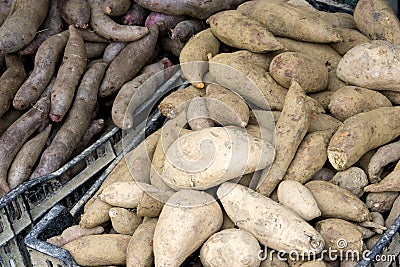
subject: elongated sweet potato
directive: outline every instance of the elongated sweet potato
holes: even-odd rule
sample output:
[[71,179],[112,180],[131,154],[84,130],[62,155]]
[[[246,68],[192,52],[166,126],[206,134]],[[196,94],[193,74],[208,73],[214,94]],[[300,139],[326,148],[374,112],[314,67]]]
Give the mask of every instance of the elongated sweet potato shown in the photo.
[[40,124],[47,119],[50,107],[50,100],[47,96],[39,100],[35,105],[11,125],[0,137],[0,188],[1,190],[0,195],[10,192],[10,187],[7,182],[7,171],[15,156],[28,138],[35,130],[39,128]]
[[195,19],[190,19],[179,22],[172,30],[171,28],[171,39],[178,39],[184,42],[188,40],[193,36],[199,32],[203,30],[204,30],[205,26],[203,21]]
[[333,13],[329,12],[319,11],[320,15],[331,24],[334,28],[345,29],[355,29],[357,28],[356,24],[352,15],[350,14],[339,12],[335,12]]
[[387,218],[386,217],[385,225],[386,227],[390,227],[394,222],[396,219],[400,214],[400,197],[397,197],[395,201],[394,201],[389,214]]
[[399,192],[400,190],[400,183],[399,179],[400,169],[398,169],[393,171],[379,182],[380,183],[371,184],[365,187],[364,190],[366,192],[390,192],[394,191]]
[[75,30],[77,30],[79,34],[85,42],[100,42],[109,43],[110,41],[108,39],[104,38],[97,34],[94,30],[88,29],[82,29],[78,28]]
[[111,39],[115,41],[130,42],[138,40],[142,38],[148,34],[150,30],[146,27],[136,26],[131,26],[121,25],[112,20],[108,15],[104,14],[102,6],[104,0],[88,0],[90,7],[91,12],[90,23],[91,27],[101,36],[107,39]]
[[85,74],[77,90],[76,97],[65,121],[49,146],[43,153],[39,163],[35,170],[31,176],[31,180],[41,175],[50,173],[58,169],[61,165],[65,163],[72,154],[76,146],[85,133],[90,124],[91,116],[97,101],[97,92],[101,79],[103,76],[106,66],[104,63],[94,64]]
[[119,19],[122,24],[132,26],[130,25],[144,26],[145,21],[147,16],[150,12],[150,11],[140,6],[133,1],[131,1],[131,5],[128,11],[119,18]]
[[62,56],[64,48],[68,40],[69,34],[68,30],[48,38],[40,47],[36,53],[34,69],[27,79],[21,86],[14,97],[13,104],[14,108],[19,109],[26,109],[38,99],[50,81],[56,69],[56,65],[60,57]]
[[6,131],[8,127],[14,123],[23,113],[23,111],[12,109],[11,109],[4,113],[2,117],[0,117],[0,136]]
[[68,243],[77,239],[84,236],[92,235],[101,234],[104,232],[104,228],[100,226],[99,226],[89,229],[82,228],[78,225],[74,225],[74,226],[69,227],[62,232],[61,235],[55,236],[50,238],[46,240],[46,242],[57,246],[62,247]]
[[12,102],[15,95],[21,85],[24,81],[26,76],[23,60],[17,56],[9,54],[5,56],[5,60],[7,69],[0,77],[0,95],[2,96],[0,99],[0,117],[12,106]]
[[94,42],[86,42],[84,43],[87,59],[97,58],[102,56],[104,52],[107,45],[106,43]]
[[[106,72],[99,89],[99,96],[104,97],[120,90],[123,85],[137,75],[141,69],[145,66],[152,54],[156,45],[158,37],[158,29],[156,25],[150,28],[150,33],[141,39],[130,43],[121,51],[111,63]],[[125,66],[122,69],[121,66]]]
[[369,192],[366,197],[366,198],[365,202],[367,207],[372,211],[381,212],[385,212],[390,210],[394,202],[397,198],[399,196],[399,192]]
[[119,16],[124,14],[129,10],[131,3],[131,1],[129,0],[106,0],[103,5],[103,10],[105,14],[112,16]]
[[63,60],[62,64],[59,69],[52,89],[51,98],[51,102],[50,119],[55,122],[61,122],[72,104],[76,88],[78,86],[80,79],[84,73],[86,68],[87,60],[85,48],[83,40],[76,30],[74,26],[70,25],[69,28],[69,38],[65,48]]
[[368,164],[368,174],[370,181],[375,182],[377,182],[381,180],[380,176],[383,170],[383,167],[392,162],[397,162],[400,158],[400,141],[398,141],[383,146],[378,149],[373,155],[370,159],[369,163]]
[[155,12],[151,12],[147,17],[145,22],[145,26],[149,28],[153,25],[155,24],[158,26],[159,30],[159,34],[160,36],[168,34],[172,28],[174,28],[179,22],[183,21],[188,17],[184,16],[178,16],[170,15],[162,13]]
[[256,191],[268,197],[283,178],[292,160],[295,156],[296,151],[307,132],[310,122],[310,112],[305,98],[305,94],[303,90],[297,82],[293,80],[285,99],[285,104],[276,125],[275,147],[276,151],[275,159],[270,168],[264,169]]
[[112,42],[105,48],[103,56],[103,61],[108,64],[110,64],[115,58],[122,50],[122,49],[126,47],[127,43],[125,42]]
[[194,97],[190,102],[187,111],[187,120],[189,125],[192,130],[198,130],[206,128],[213,127],[214,125],[213,121],[210,119],[208,110],[207,105],[206,99],[201,97]]
[[344,122],[330,140],[327,151],[329,160],[333,167],[338,170],[343,170],[349,167],[355,163],[368,151],[391,141],[400,135],[400,107],[382,107],[370,111],[357,114],[351,117]]
[[62,17],[68,24],[73,25],[78,28],[82,28],[84,29],[88,27],[90,16],[90,7],[87,1],[85,0],[65,0],[62,5],[61,8],[61,15]]
[[50,4],[50,0],[14,0],[14,2],[9,15],[0,27],[0,50],[9,53],[16,52],[25,46],[33,40],[39,27],[46,18]]
[[207,21],[210,25],[211,31],[219,40],[228,45],[237,48],[248,50],[252,52],[261,53],[283,49],[283,45],[279,41],[275,39],[274,35],[266,29],[263,25],[256,21],[247,17],[236,10],[229,10],[217,13],[211,16]]

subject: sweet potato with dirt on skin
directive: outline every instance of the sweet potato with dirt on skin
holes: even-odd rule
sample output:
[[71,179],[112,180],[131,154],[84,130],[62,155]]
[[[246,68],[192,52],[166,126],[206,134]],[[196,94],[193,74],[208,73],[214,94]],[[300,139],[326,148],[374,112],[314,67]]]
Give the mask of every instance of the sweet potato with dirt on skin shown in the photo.
[[186,258],[199,248],[210,236],[219,230],[222,225],[223,220],[223,216],[221,208],[216,200],[209,193],[193,190],[183,190],[175,193],[169,198],[160,215],[155,229],[153,243],[153,248],[155,259],[155,266],[180,266]]
[[79,34],[85,42],[101,42],[108,43],[111,41],[97,34],[94,30],[90,29],[84,29],[78,28],[75,30],[77,30]]
[[399,20],[389,2],[384,0],[359,0],[354,10],[354,20],[358,29],[370,38],[374,40],[386,40],[395,44],[400,44],[400,24]]
[[22,110],[27,108],[37,100],[46,88],[53,76],[56,70],[56,66],[63,53],[65,47],[69,37],[69,31],[64,31],[64,32],[54,35],[42,43],[35,56],[34,68],[26,81],[20,87],[15,95],[13,102],[14,108]]
[[272,61],[269,68],[269,71],[272,77],[281,85],[286,88],[289,88],[292,79],[296,80],[305,91],[306,92],[315,92],[320,91],[326,88],[328,84],[328,70],[322,62],[308,55],[296,52],[285,52],[276,56]]
[[162,13],[155,12],[151,12],[147,17],[145,22],[145,26],[149,28],[153,25],[155,24],[158,26],[159,30],[159,35],[162,36],[168,34],[172,28],[174,28],[178,23],[187,19],[187,17],[185,16],[178,16],[170,15]]
[[197,88],[204,88],[203,77],[207,72],[209,67],[208,64],[209,59],[217,54],[219,50],[220,45],[220,41],[214,36],[210,29],[206,29],[191,37],[183,48],[180,54],[179,59],[184,77],[193,85]]
[[310,123],[310,112],[306,100],[306,95],[302,88],[297,82],[293,80],[285,99],[285,103],[281,114],[276,124],[275,145],[276,154],[275,159],[270,168],[264,169],[257,187],[257,192],[268,197],[272,193],[281,180],[282,181],[289,166],[301,142],[305,136]]
[[400,214],[400,197],[397,197],[395,201],[393,203],[389,214],[386,219],[385,224],[386,227],[390,227],[395,221],[396,219]]
[[86,0],[65,0],[61,6],[61,15],[62,17],[68,24],[73,25],[78,28],[82,28],[84,29],[88,27],[90,16],[91,18],[90,7]]
[[175,192],[171,191],[167,191],[165,192],[142,192],[142,194],[140,198],[139,199],[138,204],[136,210],[137,215],[140,217],[158,217],[163,209],[164,205],[172,195]]
[[370,216],[368,208],[358,197],[349,191],[340,187],[329,182],[316,180],[314,181],[310,181],[304,185],[310,190],[314,197],[321,212],[323,217],[335,218],[358,222],[366,221],[370,219]]
[[0,49],[1,50],[7,53],[12,53],[18,51],[31,42],[34,38],[40,25],[41,25],[47,16],[50,5],[50,0],[15,0],[11,8],[9,16],[5,20],[0,27]]
[[105,202],[100,200],[99,198],[95,198],[90,204],[89,206],[85,207],[84,213],[82,214],[80,219],[79,226],[83,228],[93,228],[109,221],[110,219],[109,215],[109,211],[112,207],[112,206]]
[[333,43],[329,45],[342,56],[346,54],[349,50],[356,46],[360,44],[367,43],[371,41],[369,38],[357,30],[355,29],[338,29],[343,38],[341,42]]
[[258,253],[261,249],[257,239],[247,231],[239,229],[226,229],[212,235],[202,246],[200,252],[200,258],[203,265],[207,267],[216,266],[239,266],[260,267],[260,259],[257,257]]
[[131,3],[131,1],[129,0],[105,0],[103,5],[103,9],[104,13],[110,16],[120,16],[124,14],[129,10]]
[[210,118],[207,106],[207,100],[203,97],[194,97],[190,102],[187,109],[187,120],[191,130],[200,130],[206,128],[213,127],[214,123]]
[[110,64],[115,58],[122,50],[122,49],[126,47],[127,43],[125,42],[110,42],[112,43],[108,44],[104,51],[103,56],[103,61],[108,64]]
[[63,231],[60,235],[56,236],[54,236],[46,240],[46,242],[54,245],[60,247],[62,247],[68,243],[77,239],[84,236],[92,235],[101,234],[104,232],[104,228],[100,226],[95,227],[90,229],[82,228],[78,225],[74,225],[74,226],[69,227]]
[[379,182],[374,184],[371,184],[365,187],[364,190],[366,192],[399,192],[400,190],[400,182],[399,180],[400,168],[396,168]]
[[394,202],[399,195],[399,193],[397,192],[371,192],[367,194],[365,202],[368,207],[371,211],[381,212],[385,212],[390,210]]
[[251,61],[257,66],[267,71],[269,70],[269,66],[272,60],[276,55],[277,54],[273,52],[271,53],[254,53],[247,50],[240,50],[238,51],[232,52],[232,55],[241,57],[244,59]]
[[128,26],[134,25],[143,26],[145,22],[147,16],[150,12],[150,11],[140,6],[133,1],[131,1],[131,5],[128,11],[119,18],[119,21],[124,25],[130,25]]
[[287,91],[288,90],[281,86],[262,68],[255,66],[253,62],[233,53],[222,53],[210,59],[209,67],[211,75],[216,79],[217,83],[233,91],[243,97],[247,101],[255,105],[259,108],[267,110],[273,109],[282,110],[284,103]]
[[0,136],[6,131],[8,127],[14,123],[23,113],[23,111],[17,110],[11,108],[6,113],[5,112],[1,118],[0,116]]
[[[280,204],[246,187],[232,183],[226,182],[218,188],[217,194],[225,211],[239,229],[246,230],[255,236],[261,244],[269,248],[281,251],[295,251],[299,253],[318,253],[324,248],[324,241],[321,235],[309,224],[301,218],[294,212]],[[278,238],[285,235],[285,239]]]
[[5,57],[5,61],[7,69],[2,74],[0,78],[0,95],[2,96],[0,99],[0,118],[12,105],[13,99],[16,93],[21,85],[25,80],[26,75],[25,68],[23,63],[23,59],[22,59],[15,55],[7,54]]
[[84,43],[87,59],[91,59],[95,58],[102,57],[103,54],[107,45],[106,43],[87,42]]
[[23,182],[29,179],[32,169],[34,165],[39,158],[41,154],[43,149],[47,143],[51,128],[50,123],[43,131],[25,143],[18,152],[9,168],[7,181],[11,189],[16,187]]
[[7,171],[14,158],[27,139],[32,135],[47,118],[50,110],[50,99],[47,97],[43,97],[30,109],[26,112],[10,126],[7,129],[0,137],[0,195],[2,196],[10,191],[10,187],[7,182]]
[[[381,181],[381,176],[384,167],[390,163],[394,162],[398,162],[400,159],[400,140],[392,143],[387,144],[377,149],[374,153],[370,159],[368,163],[368,175],[370,180],[374,183]],[[399,162],[396,166],[396,169],[400,167]]]
[[87,57],[83,40],[76,30],[74,26],[70,25],[69,28],[69,38],[65,48],[62,64],[58,70],[56,78],[52,89],[51,100],[50,119],[54,122],[61,122],[70,108],[74,98],[75,92],[80,80],[86,69]]
[[336,170],[344,170],[356,163],[367,151],[376,148],[393,140],[400,135],[400,107],[382,107],[370,111],[357,114],[349,118],[343,122],[331,139],[327,151],[329,161]]
[[111,208],[109,212],[109,216],[110,216],[113,229],[118,233],[123,234],[132,235],[140,224],[142,223],[142,219],[133,211],[128,210],[123,208],[114,207],[112,208]]
[[[108,96],[120,90],[122,86],[136,76],[140,71],[148,62],[155,48],[158,37],[158,29],[156,25],[150,28],[150,33],[141,39],[128,43],[109,65],[99,89],[99,96],[104,97]],[[121,66],[125,66],[122,69]]]
[[135,0],[136,3],[143,7],[152,11],[159,12],[172,15],[185,15],[193,17],[199,19],[207,19],[211,15],[218,12],[223,10],[234,9],[240,4],[244,2],[244,0],[220,0],[206,1],[206,2],[197,0],[189,2],[185,0],[173,0],[175,1],[167,0]]
[[328,108],[330,101],[331,98],[334,93],[335,92],[329,91],[323,91],[319,92],[307,95],[317,101],[325,110],[328,110]]
[[[31,176],[31,179],[50,173],[56,170],[60,167],[67,161],[74,151],[76,146],[87,130],[90,124],[91,116],[97,102],[97,91],[100,81],[103,76],[106,66],[104,63],[98,63],[86,71],[77,90],[75,99],[65,121],[50,144],[42,154],[40,161]],[[63,150],[63,154],[59,152]]]
[[257,0],[259,1],[251,1],[240,5],[237,9],[239,11],[245,15],[261,23],[276,36],[282,36],[302,41],[320,43],[338,42],[342,39],[334,27],[328,22],[324,18],[318,11],[313,12],[302,7],[291,5],[288,3],[281,1]]
[[102,234],[100,235],[94,235],[84,236],[66,244],[62,248],[67,250],[72,256],[76,263],[83,266],[110,265],[126,265],[126,251],[131,235],[113,234]]
[[324,167],[318,171],[310,180],[312,181],[315,180],[330,181],[333,176],[334,176],[336,172],[331,169]]
[[380,91],[383,95],[387,97],[392,103],[392,104],[396,105],[400,105],[400,92],[392,91]]
[[232,47],[246,50],[257,53],[262,53],[279,50],[284,48],[282,44],[277,40],[275,38],[273,34],[266,29],[263,25],[256,21],[247,17],[236,10],[229,10],[225,11],[219,12],[207,19],[207,22],[210,26],[212,33],[222,42]]
[[172,39],[168,37],[163,37],[162,39],[161,37],[161,42],[162,48],[166,51],[170,52],[174,55],[178,57],[179,57],[182,50],[185,45],[185,43],[178,39]]
[[385,227],[385,221],[381,213],[377,212],[372,212],[370,213],[371,217],[371,221],[367,221],[359,224],[361,226],[367,228],[371,228],[374,232],[379,234],[383,234],[383,232],[387,230],[387,227]]
[[204,97],[206,100],[209,117],[218,124],[224,126],[234,125],[240,127],[246,127],[249,119],[249,108],[243,98],[237,94],[224,87],[217,84],[209,84],[206,89],[206,94]]
[[331,114],[336,118],[343,121],[354,115],[359,113],[369,111],[381,107],[391,107],[392,105],[389,99],[380,93],[375,91],[360,87],[352,86],[345,86],[335,92],[331,97],[330,102],[328,107]]
[[346,189],[351,192],[358,197],[362,196],[364,192],[364,187],[368,185],[368,179],[366,174],[361,168],[355,167],[351,167],[343,171],[339,171],[334,175],[330,181],[330,182],[343,188]]
[[126,267],[144,267],[151,266],[154,260],[153,248],[154,242],[153,243],[154,233],[158,221],[156,218],[152,218],[144,221],[136,230],[133,234],[128,244],[127,250],[126,263]]
[[310,124],[307,132],[310,133],[317,131],[322,131],[329,130],[333,132],[334,132],[338,129],[341,124],[343,123],[330,115],[312,111],[310,111]]
[[292,180],[297,181],[303,184],[309,181],[324,165],[327,159],[326,149],[328,145],[330,139],[334,131],[328,130],[324,131],[318,131],[307,134],[302,141],[299,146],[293,159],[288,168],[284,177],[284,180]]
[[204,30],[205,26],[204,22],[202,20],[194,19],[188,19],[178,23],[175,27],[171,29],[171,34],[170,38],[173,39],[178,39],[183,42],[187,41],[188,40],[193,36],[199,32],[203,30]]
[[333,13],[329,12],[319,11],[320,15],[329,23],[335,28],[339,28],[339,30],[344,29],[356,29],[357,27],[354,21],[354,17],[350,14],[339,12],[335,12]]
[[9,14],[11,9],[11,7],[13,3],[13,1],[3,1],[1,2],[0,3],[0,25],[2,24]]

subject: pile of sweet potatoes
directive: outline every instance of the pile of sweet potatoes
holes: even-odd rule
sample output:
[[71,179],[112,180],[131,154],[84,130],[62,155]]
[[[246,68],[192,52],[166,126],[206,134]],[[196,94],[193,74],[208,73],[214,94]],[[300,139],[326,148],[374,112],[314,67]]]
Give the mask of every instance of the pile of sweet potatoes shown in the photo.
[[[30,145],[43,143],[34,166],[32,178],[54,169],[78,148],[76,143],[88,131],[97,102],[100,109],[112,98],[111,116],[114,124],[126,130],[135,126],[134,111],[156,90],[158,81],[148,82],[159,71],[168,76],[173,57],[169,52],[178,57],[183,76],[188,80],[188,87],[171,93],[158,104],[158,110],[170,120],[122,159],[86,205],[78,226],[74,226],[47,241],[68,251],[80,266],[180,266],[190,260],[201,266],[355,266],[400,214],[400,122],[400,42],[400,24],[386,0],[360,0],[353,14],[320,12],[305,1],[269,0],[237,1],[163,1],[151,0],[117,1],[88,0],[84,1],[66,1],[60,5],[62,22],[70,27],[47,38],[37,50],[33,69],[27,80],[25,58],[16,56],[21,41],[1,43],[7,69],[1,77],[16,76],[7,88],[15,88],[8,101],[23,113],[12,117],[13,108],[3,115],[5,123],[19,117],[0,137],[0,175],[3,191],[9,190],[10,183],[4,183],[21,151],[32,151]],[[27,30],[47,18],[36,11],[37,20]],[[10,35],[0,27],[0,41]],[[52,141],[44,150],[48,137]]]

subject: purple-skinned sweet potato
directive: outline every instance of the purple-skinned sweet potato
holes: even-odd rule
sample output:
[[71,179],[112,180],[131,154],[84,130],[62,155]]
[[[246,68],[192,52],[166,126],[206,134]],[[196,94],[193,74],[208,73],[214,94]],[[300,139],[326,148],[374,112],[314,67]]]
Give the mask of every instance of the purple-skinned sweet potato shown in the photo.
[[205,24],[202,20],[194,19],[189,19],[180,22],[172,29],[171,30],[171,39],[178,39],[182,41],[186,41],[188,40],[197,33],[205,29]]
[[132,25],[143,26],[147,16],[147,15],[151,12],[146,9],[138,5],[132,1],[131,5],[128,11],[119,18],[121,24],[130,26]]
[[150,27],[155,24],[158,26],[160,35],[164,35],[166,34],[180,22],[185,20],[187,16],[178,16],[170,15],[162,13],[155,12],[151,12],[147,17],[145,23],[145,27]]

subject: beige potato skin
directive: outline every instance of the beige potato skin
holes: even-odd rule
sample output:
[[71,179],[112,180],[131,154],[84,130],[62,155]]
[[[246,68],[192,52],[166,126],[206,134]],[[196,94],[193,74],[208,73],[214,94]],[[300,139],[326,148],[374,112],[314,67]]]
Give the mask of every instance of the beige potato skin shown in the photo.
[[389,214],[386,219],[385,224],[386,227],[390,227],[394,222],[396,219],[400,214],[400,197],[397,197],[395,201],[394,201]]
[[366,174],[361,168],[355,167],[351,167],[343,171],[339,171],[334,175],[330,181],[330,182],[343,188],[346,189],[351,192],[358,197],[362,196],[364,192],[364,188],[369,182]]
[[247,50],[238,50],[240,51],[232,52],[232,55],[241,57],[246,60],[253,62],[253,64],[267,71],[272,60],[279,51],[278,51],[274,53],[254,53]]
[[400,135],[400,107],[382,107],[370,111],[357,114],[347,119],[338,129],[331,139],[327,151],[329,161],[336,170],[343,170],[351,166],[355,163],[368,151],[391,141]]
[[321,212],[323,217],[328,217],[341,219],[353,221],[358,222],[362,222],[370,219],[370,215],[367,206],[356,196],[349,191],[340,187],[329,182],[323,181],[310,181],[304,185],[310,190],[314,197]]
[[118,234],[103,234],[101,235],[90,235],[79,238],[63,246],[63,248],[70,252],[74,260],[80,265],[86,266],[107,265],[125,265],[126,261],[126,250],[131,236]]
[[109,215],[111,219],[112,226],[115,231],[120,234],[132,235],[140,224],[142,223],[142,219],[134,212],[127,209],[114,207],[109,210]]
[[392,91],[381,91],[381,93],[389,99],[392,103],[392,104],[399,105],[400,103],[400,92]]
[[338,29],[338,30],[343,38],[342,42],[332,43],[330,45],[331,47],[342,56],[346,54],[349,50],[356,46],[360,44],[367,43],[371,41],[368,37],[357,30],[355,29]]
[[327,131],[335,132],[342,124],[342,122],[335,118],[330,115],[316,112],[310,111],[310,124],[307,133],[310,133],[318,131],[324,131],[329,130]]
[[110,219],[109,215],[109,211],[112,207],[112,206],[96,197],[90,204],[90,205],[85,207],[84,213],[81,216],[80,223],[79,221],[79,226],[83,228],[93,228],[102,224],[109,221]]
[[233,125],[241,127],[246,127],[249,117],[249,108],[244,100],[240,96],[226,88],[217,84],[209,84],[206,89],[206,93],[205,98],[207,103],[207,107],[210,118],[211,119],[220,125],[224,126]]
[[154,233],[153,248],[155,259],[155,267],[168,266],[180,266],[186,258],[203,244],[209,237],[220,229],[223,221],[223,217],[221,209],[219,205],[212,196],[204,192],[192,190],[183,190],[173,194],[164,207],[159,217]]
[[335,92],[331,97],[330,102],[328,107],[331,114],[336,118],[343,121],[354,115],[359,113],[369,111],[381,107],[391,107],[392,105],[389,99],[380,93],[375,91],[364,88],[353,86],[345,86]]
[[207,21],[210,25],[212,33],[222,42],[230,46],[241,49],[245,49],[251,52],[262,53],[278,50],[283,48],[283,45],[275,39],[274,35],[270,32],[260,23],[242,14],[236,10],[228,10],[226,11],[218,12],[210,17]]
[[292,210],[298,214],[302,218],[306,221],[308,221],[320,216],[322,211],[320,211],[312,193],[304,186],[300,183],[296,181],[287,180],[281,182],[278,187],[277,191],[279,203]]
[[130,240],[127,248],[126,267],[151,267],[154,260],[153,247],[154,243],[153,240],[155,228],[157,224],[158,219],[152,218],[153,219],[148,219],[141,224],[139,226],[133,234]]
[[246,187],[232,183],[226,182],[218,188],[217,194],[227,214],[240,229],[247,230],[255,236],[261,244],[267,246],[272,249],[287,251],[296,251],[300,253],[310,253],[314,252],[318,253],[324,248],[324,242],[322,236],[310,225],[291,210],[264,196]]
[[207,29],[200,32],[195,35],[190,39],[188,41],[181,51],[180,53],[179,60],[182,65],[181,65],[183,76],[197,88],[204,88],[203,77],[208,71],[208,62],[209,58],[214,56],[219,52],[220,41],[212,34],[211,29]]
[[226,266],[239,267],[244,266],[255,267],[259,267],[261,262],[257,255],[261,248],[256,238],[247,231],[239,229],[227,229],[216,233],[209,238],[203,245],[200,251],[200,258],[202,263],[205,267],[220,266]]
[[326,110],[328,109],[328,106],[331,98],[334,93],[335,92],[329,91],[323,91],[307,95],[315,100]]
[[187,120],[191,130],[200,130],[206,128],[212,127],[214,126],[214,122],[210,119],[210,117],[207,106],[206,98],[198,97],[194,97],[190,102],[187,109]]
[[269,68],[269,71],[272,77],[281,85],[286,88],[290,88],[291,80],[295,79],[306,92],[317,92],[326,88],[328,84],[328,70],[321,61],[302,53],[294,52],[285,52],[276,56],[272,61]]
[[399,193],[397,192],[369,192],[370,193],[367,193],[366,199],[365,201],[368,208],[372,211],[381,212],[385,212],[390,210],[394,202],[399,195]]
[[361,44],[353,48],[344,55],[337,67],[337,76],[347,83],[366,88],[378,90],[383,90],[400,91],[400,82],[396,77],[400,77],[400,46],[394,44],[386,41],[377,40],[369,43]]
[[137,215],[140,217],[150,217],[150,218],[159,216],[164,206],[164,205],[172,195],[175,191],[168,191],[166,192],[143,192],[140,198],[139,199],[138,204],[136,210]]

